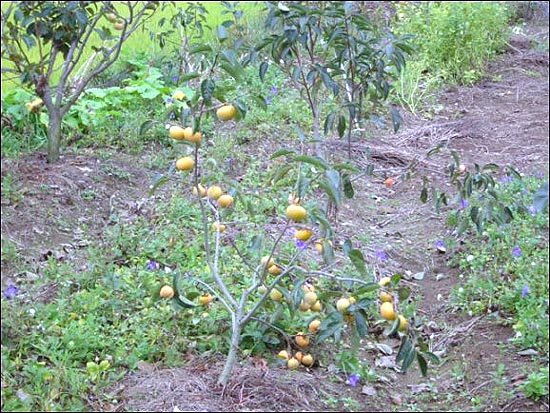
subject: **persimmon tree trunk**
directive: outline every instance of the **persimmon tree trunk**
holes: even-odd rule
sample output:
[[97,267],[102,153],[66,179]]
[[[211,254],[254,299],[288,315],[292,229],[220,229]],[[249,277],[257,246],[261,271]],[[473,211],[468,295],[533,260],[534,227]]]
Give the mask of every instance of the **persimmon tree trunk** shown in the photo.
[[56,110],[51,110],[53,111],[49,111],[49,121],[47,133],[48,133],[47,154],[46,158],[48,163],[54,163],[58,161],[60,156],[60,151],[61,129],[62,118],[60,112]]

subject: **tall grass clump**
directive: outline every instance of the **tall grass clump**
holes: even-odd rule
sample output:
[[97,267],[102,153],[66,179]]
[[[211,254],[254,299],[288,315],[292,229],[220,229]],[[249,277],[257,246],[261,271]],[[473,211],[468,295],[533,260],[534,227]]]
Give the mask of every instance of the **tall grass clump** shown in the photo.
[[409,33],[414,35],[413,42],[416,46],[417,54],[408,64],[399,81],[396,90],[399,100],[415,112],[421,101],[430,91],[444,84],[471,84],[479,79],[483,74],[487,61],[496,55],[505,45],[509,29],[508,22],[512,12],[505,2],[399,2],[396,6],[394,29],[395,33]]

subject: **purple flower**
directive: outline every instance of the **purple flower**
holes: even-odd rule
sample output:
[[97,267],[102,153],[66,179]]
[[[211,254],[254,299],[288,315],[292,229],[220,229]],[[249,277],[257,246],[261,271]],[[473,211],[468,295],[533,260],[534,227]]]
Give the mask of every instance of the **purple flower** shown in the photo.
[[544,173],[541,171],[539,171],[538,173],[537,171],[536,178],[540,179],[544,178]]
[[267,104],[271,103],[271,97],[268,96],[264,98],[265,103]]
[[351,373],[345,382],[345,384],[355,387],[357,385],[360,378],[359,375],[355,374],[356,373]]
[[270,92],[272,94],[276,94],[278,92],[278,88],[277,87],[273,85],[272,87],[271,85]]
[[444,248],[443,240],[439,239],[435,241],[434,246],[437,248]]
[[375,254],[377,259],[383,261],[387,259],[387,255],[384,250],[380,249],[381,250],[377,250]]
[[467,208],[469,204],[469,201],[466,199],[461,199],[460,204],[460,208],[463,209]]
[[306,242],[301,240],[295,239],[295,243],[298,248],[301,249],[305,247],[306,243]]
[[527,284],[524,284],[522,288],[521,294],[521,298],[523,298],[529,293],[529,289]]
[[522,252],[521,251],[520,247],[517,245],[513,247],[511,252],[513,257],[518,258],[520,257]]
[[172,103],[173,101],[174,100],[170,97],[167,97],[165,100],[166,103]]
[[179,78],[179,77],[178,75],[174,75],[172,76],[171,77],[172,81],[177,82]]
[[503,183],[507,183],[512,181],[513,177],[510,175],[503,175],[499,180],[499,182]]
[[152,260],[147,260],[146,267],[147,270],[154,270],[160,268],[160,265],[156,262]]
[[9,284],[4,290],[3,293],[5,297],[9,299],[13,299],[17,294],[18,293],[18,289],[13,284]]

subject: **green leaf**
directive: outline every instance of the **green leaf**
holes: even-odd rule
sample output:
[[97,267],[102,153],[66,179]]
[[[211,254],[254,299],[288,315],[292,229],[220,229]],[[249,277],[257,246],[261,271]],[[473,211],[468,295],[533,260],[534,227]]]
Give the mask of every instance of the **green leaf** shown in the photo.
[[344,136],[346,129],[346,119],[344,115],[340,115],[338,119],[337,129],[339,137],[341,138]]
[[332,112],[327,115],[327,116],[324,123],[324,134],[327,135],[329,133],[333,126],[334,120],[336,114],[333,112]]
[[147,130],[151,127],[152,124],[154,124],[154,121],[150,120],[148,120],[144,122],[140,126],[138,134],[139,136],[143,136]]
[[348,174],[344,174],[342,175],[343,185],[343,191],[346,198],[350,199],[354,197],[354,190],[350,178]]
[[317,343],[321,342],[332,336],[339,335],[344,326],[342,313],[335,311],[330,314],[324,319],[322,321],[319,327],[317,334]]
[[276,170],[273,175],[273,177],[271,180],[274,184],[285,177],[289,171],[293,169],[292,165],[286,164],[284,164],[279,166]]
[[400,302],[405,300],[409,297],[411,292],[409,287],[400,287],[397,291]]
[[398,109],[394,106],[390,106],[390,111],[392,122],[393,127],[395,134],[399,130],[402,120],[402,118]]
[[215,82],[209,79],[206,79],[202,81],[201,86],[201,95],[205,101],[208,106],[211,106],[212,102],[212,95],[214,91],[215,87]]
[[[379,284],[375,282],[370,282],[372,283],[365,284],[358,288],[357,291],[357,295],[360,295],[375,291],[376,291],[380,288]],[[369,303],[370,303],[370,300],[365,300]],[[363,300],[359,300],[358,303],[362,301]]]
[[549,201],[549,184],[547,180],[540,186],[536,192],[533,197],[533,206],[536,212],[543,212],[547,206]]
[[267,62],[263,62],[260,64],[259,71],[259,76],[261,81],[263,82],[265,78],[265,75],[267,71],[269,66]]
[[352,263],[359,272],[363,275],[367,273],[367,269],[365,263],[364,257],[361,251],[357,249],[351,249],[348,253],[348,257],[349,257]]
[[417,353],[416,356],[421,372],[422,376],[425,377],[426,377],[428,368],[426,359],[419,353]]
[[262,243],[263,237],[261,234],[255,234],[257,235],[253,235],[247,245],[248,250],[253,252],[256,251],[260,251]]
[[366,319],[364,316],[360,311],[357,311],[353,313],[355,317],[355,325],[357,332],[357,334],[361,337],[367,336],[368,328],[366,321]]
[[335,258],[333,248],[331,244],[330,244],[328,240],[324,239],[322,243],[322,254],[323,260],[326,265],[331,265],[334,261]]
[[410,352],[406,355],[403,361],[401,368],[401,372],[405,373],[411,365],[414,360],[417,353],[415,349],[413,347]]
[[219,40],[223,42],[227,37],[227,34],[225,26],[221,25],[218,25],[216,28],[216,33]]
[[192,45],[194,46],[190,47],[189,52],[190,54],[194,54],[204,52],[212,52],[212,47],[207,44],[203,44]]
[[296,162],[301,162],[310,164],[319,168],[319,169],[326,170],[330,169],[330,166],[321,158],[316,156],[302,155],[297,155],[291,159],[291,161]]
[[296,150],[292,148],[281,148],[272,154],[270,158],[272,159],[283,156],[292,154],[296,154]]
[[426,187],[423,187],[421,191],[420,198],[420,199],[422,203],[426,203],[428,198],[428,191]]
[[338,172],[332,169],[325,171],[325,180],[321,181],[319,185],[323,188],[331,200],[338,206],[341,204],[340,176]]
[[243,74],[242,68],[241,68],[236,65],[232,65],[228,63],[224,62],[223,62],[219,65],[221,69],[222,69],[236,80],[239,81],[242,79],[244,72]]
[[438,356],[431,352],[424,351],[423,353],[422,351],[422,355],[430,361],[436,364],[440,364],[440,360]]
[[[194,79],[200,77],[200,74],[196,72],[190,72],[185,74],[184,74],[179,77],[179,81],[183,82]],[[187,97],[188,96],[190,95],[186,93]]]
[[390,335],[395,334],[398,330],[400,323],[400,321],[398,317],[396,317],[392,324],[392,325],[388,333],[386,334]]
[[311,179],[307,177],[303,176],[300,176],[297,185],[297,196],[302,199],[305,195],[308,187],[311,181]]
[[411,341],[408,336],[403,336],[401,340],[400,346],[396,357],[396,362],[398,363],[403,360],[406,356],[413,348]]
[[173,303],[180,307],[185,308],[191,308],[196,307],[196,304],[190,301],[184,296],[183,292],[180,287],[179,282],[181,275],[179,272],[174,271],[172,279],[172,282],[175,293],[173,299]]

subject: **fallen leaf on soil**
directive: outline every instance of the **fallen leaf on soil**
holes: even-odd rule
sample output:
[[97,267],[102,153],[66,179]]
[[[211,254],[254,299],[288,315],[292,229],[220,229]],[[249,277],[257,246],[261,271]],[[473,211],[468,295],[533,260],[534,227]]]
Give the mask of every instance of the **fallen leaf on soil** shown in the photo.
[[381,356],[375,360],[375,364],[377,367],[390,368],[396,368],[395,357],[393,356]]
[[422,280],[424,278],[425,274],[424,272],[417,272],[419,273],[415,273],[412,277],[417,280]]
[[390,399],[394,404],[398,405],[402,404],[403,399],[401,395],[397,394],[392,394],[390,395]]
[[516,354],[524,356],[529,356],[538,355],[538,353],[536,350],[532,349],[528,349],[520,351]]
[[373,396],[377,393],[375,388],[371,386],[363,386],[361,390],[361,393],[366,395]]
[[381,352],[387,355],[391,355],[393,352],[393,350],[389,345],[381,343],[375,343],[373,346]]
[[412,393],[432,392],[437,393],[437,388],[431,388],[429,384],[427,383],[419,383],[421,384],[413,385],[406,386],[410,388]]

